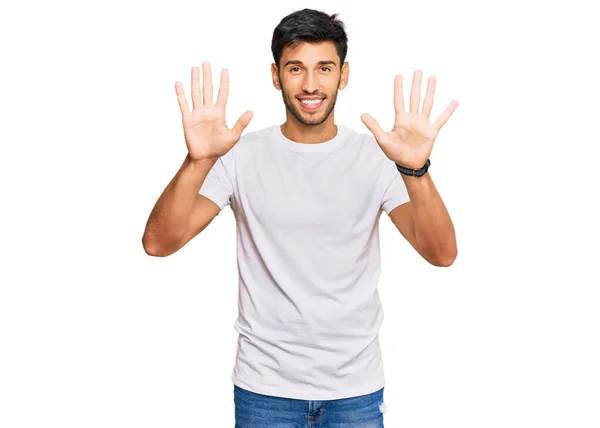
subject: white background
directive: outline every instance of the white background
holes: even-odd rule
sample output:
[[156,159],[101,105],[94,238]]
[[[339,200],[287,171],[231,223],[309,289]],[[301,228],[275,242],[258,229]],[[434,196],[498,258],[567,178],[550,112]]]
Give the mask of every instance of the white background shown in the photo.
[[406,101],[415,68],[438,79],[432,121],[456,98],[460,104],[434,143],[430,173],[453,219],[458,239],[459,257],[449,269],[431,266],[410,247],[384,213],[381,220],[382,270],[379,289],[386,317],[380,335],[386,378],[386,428],[600,427],[600,282],[598,274],[598,109],[597,20],[589,2],[452,2],[236,2],[176,1],[159,3],[124,0],[99,2],[26,2],[3,6],[0,15],[2,45],[0,133],[1,149],[0,427],[232,427],[235,419],[231,378],[236,347],[237,277],[234,216],[227,206],[206,230],[171,257],[159,258],[146,255],[140,242],[152,207],[187,154],[174,84],[181,80],[190,103],[190,68],[210,60],[214,76],[227,66],[231,80],[227,114],[230,127],[247,108],[255,113],[246,133],[286,120],[281,94],[271,85],[271,32],[285,15],[307,6],[340,15],[349,35],[350,82],[338,95],[335,122],[365,132],[359,115],[369,111],[387,131],[393,123],[393,75],[403,74]]

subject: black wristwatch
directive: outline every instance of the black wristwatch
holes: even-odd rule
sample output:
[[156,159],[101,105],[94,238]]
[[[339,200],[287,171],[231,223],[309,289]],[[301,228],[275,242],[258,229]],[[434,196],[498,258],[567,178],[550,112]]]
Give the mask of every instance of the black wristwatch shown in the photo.
[[414,169],[406,168],[401,166],[396,163],[395,164],[399,172],[400,172],[406,175],[414,176],[419,177],[425,174],[427,171],[431,163],[429,159],[428,159],[423,167],[419,169]]

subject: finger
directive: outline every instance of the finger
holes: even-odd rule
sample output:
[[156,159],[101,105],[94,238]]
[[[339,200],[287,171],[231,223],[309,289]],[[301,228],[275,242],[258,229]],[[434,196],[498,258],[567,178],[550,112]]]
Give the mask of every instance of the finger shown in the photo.
[[251,111],[246,111],[238,120],[232,130],[235,136],[239,139],[241,135],[244,130],[248,125],[253,116],[253,112]]
[[436,81],[434,77],[429,77],[427,86],[426,95],[423,104],[422,109],[422,113],[428,120],[432,109],[436,84]]
[[396,114],[396,118],[397,117],[401,116],[407,113],[406,112],[404,107],[403,88],[403,79],[401,75],[396,75],[394,82],[394,105]]
[[221,74],[221,79],[220,84],[219,91],[216,104],[219,105],[225,106],[228,98],[229,86],[229,74],[227,69],[222,69]]
[[421,86],[422,70],[417,70],[414,72],[412,86],[410,97],[410,114],[419,114],[420,98]]
[[377,140],[382,141],[385,133],[377,121],[368,113],[361,114],[361,119],[366,126],[376,138]]
[[456,109],[458,105],[458,102],[459,101],[455,100],[451,102],[449,106],[440,116],[433,124],[436,128],[439,131],[444,125]]
[[205,62],[202,64],[203,80],[203,89],[202,87],[203,95],[203,103],[206,105],[212,105],[213,101],[213,89],[212,80],[211,67],[209,62]]
[[186,98],[184,92],[182,85],[178,80],[175,84],[175,88],[181,113],[184,116],[190,113],[190,112]]
[[199,67],[193,65],[192,69],[191,84],[191,94],[193,106],[194,109],[201,107],[201,98],[200,91],[199,76],[200,72]]

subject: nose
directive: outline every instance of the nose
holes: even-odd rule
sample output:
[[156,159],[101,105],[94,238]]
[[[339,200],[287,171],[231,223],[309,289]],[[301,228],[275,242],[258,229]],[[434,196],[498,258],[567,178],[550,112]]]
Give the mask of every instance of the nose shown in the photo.
[[313,93],[318,91],[318,80],[314,75],[312,72],[308,72],[304,75],[306,76],[303,81],[302,90],[308,93]]

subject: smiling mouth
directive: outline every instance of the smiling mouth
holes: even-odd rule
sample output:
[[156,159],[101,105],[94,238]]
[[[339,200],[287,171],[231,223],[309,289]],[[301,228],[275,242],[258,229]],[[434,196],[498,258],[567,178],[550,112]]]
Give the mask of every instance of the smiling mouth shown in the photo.
[[304,108],[308,110],[315,110],[319,108],[323,103],[324,102],[324,98],[320,99],[313,99],[315,100],[305,99],[307,100],[298,99],[300,103],[303,107]]

